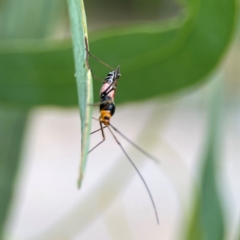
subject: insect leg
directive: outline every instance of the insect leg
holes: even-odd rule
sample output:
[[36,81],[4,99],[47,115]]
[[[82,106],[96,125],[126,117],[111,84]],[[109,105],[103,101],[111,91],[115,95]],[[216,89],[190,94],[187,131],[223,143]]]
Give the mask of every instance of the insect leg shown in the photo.
[[112,70],[116,70],[110,66],[95,56],[91,54],[88,50],[87,48],[86,50],[89,56],[93,57],[95,59],[99,62]]
[[105,83],[105,80],[98,77],[93,74],[92,69],[91,72],[92,78],[93,78],[102,82],[103,83]]
[[[101,128],[99,129],[94,131],[90,133],[90,135],[95,133],[101,130]],[[102,127],[104,128],[108,127],[106,126]]]
[[101,141],[88,152],[88,154],[96,148],[102,143],[105,141],[105,136],[102,124],[103,123],[99,122],[100,124],[100,129],[102,133],[102,137],[103,137],[102,141]]
[[116,89],[116,86],[112,85],[110,85],[102,94],[108,95],[110,92]]
[[159,225],[159,220],[157,211],[153,198],[146,182],[138,169],[127,153],[120,142],[119,142],[117,138],[112,131],[110,127],[107,128],[110,130],[110,131],[112,135],[124,153],[125,155],[128,159],[134,168],[137,172],[143,183],[147,191],[152,203],[154,209],[157,222]]
[[[91,104],[88,104],[88,106],[100,106],[102,104],[108,103],[109,105],[112,101],[111,100],[107,100],[105,101],[99,102]],[[107,104],[106,108],[108,106]]]
[[128,138],[121,132],[111,124],[110,125],[114,131],[115,131],[119,134],[127,141],[133,146],[145,155],[156,162],[157,163],[159,164],[160,160],[159,160],[144,150],[133,142]]

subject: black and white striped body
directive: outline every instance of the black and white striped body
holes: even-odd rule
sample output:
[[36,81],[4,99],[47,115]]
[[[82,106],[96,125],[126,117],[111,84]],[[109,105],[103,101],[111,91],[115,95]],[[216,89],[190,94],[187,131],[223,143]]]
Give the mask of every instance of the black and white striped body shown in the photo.
[[109,72],[105,79],[100,91],[100,102],[101,100],[100,108],[100,112],[104,112],[104,113],[108,112],[112,117],[114,113],[116,108],[116,107],[114,103],[114,99],[116,91],[117,85],[118,80],[121,75],[120,76],[119,69],[119,65],[115,71],[113,71]]

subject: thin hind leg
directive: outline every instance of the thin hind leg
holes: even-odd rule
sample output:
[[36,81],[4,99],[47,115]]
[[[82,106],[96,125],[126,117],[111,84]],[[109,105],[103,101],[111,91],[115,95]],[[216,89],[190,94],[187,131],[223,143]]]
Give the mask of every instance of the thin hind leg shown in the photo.
[[102,139],[103,137],[102,141],[101,141],[91,149],[88,153],[88,154],[96,148],[105,141],[105,136],[102,124],[103,123],[99,122],[100,123],[100,127],[102,135]]

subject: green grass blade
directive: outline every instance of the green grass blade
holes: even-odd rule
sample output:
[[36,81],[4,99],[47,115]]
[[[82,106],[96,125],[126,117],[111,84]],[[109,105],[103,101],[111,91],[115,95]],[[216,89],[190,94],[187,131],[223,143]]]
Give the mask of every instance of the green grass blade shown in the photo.
[[24,109],[19,109],[11,107],[5,107],[1,105],[0,108],[0,170],[0,225],[0,240],[2,237],[5,222],[11,201],[14,190],[14,184],[16,175],[20,161],[20,156],[23,137],[28,114],[28,110]]
[[93,103],[92,86],[91,72],[87,69],[86,60],[86,52],[85,39],[87,39],[87,30],[85,12],[83,1],[77,0],[68,0],[69,11],[71,23],[72,35],[74,53],[75,65],[76,73],[75,74],[77,82],[77,86],[79,107],[81,119],[81,131],[82,135],[81,144],[81,159],[80,174],[78,184],[80,188],[86,166],[91,126],[92,108],[87,105]]
[[187,239],[192,240],[192,239],[201,240],[223,240],[225,236],[224,214],[222,209],[221,202],[218,190],[217,176],[218,170],[219,161],[221,160],[221,148],[219,142],[220,138],[220,132],[222,128],[221,123],[221,106],[222,108],[221,90],[219,86],[215,86],[220,83],[218,82],[213,83],[215,84],[211,98],[209,113],[210,120],[208,136],[206,150],[206,154],[203,160],[203,169],[201,178],[201,182],[200,191],[196,199],[195,207],[189,228],[188,236]]

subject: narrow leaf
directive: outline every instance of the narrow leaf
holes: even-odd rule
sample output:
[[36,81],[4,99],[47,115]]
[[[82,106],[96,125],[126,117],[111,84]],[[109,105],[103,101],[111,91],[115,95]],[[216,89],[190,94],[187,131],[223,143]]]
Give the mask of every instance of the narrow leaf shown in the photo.
[[13,196],[15,179],[19,164],[20,164],[20,156],[24,130],[26,123],[28,114],[28,110],[24,109],[19,109],[11,107],[5,107],[1,105],[0,108],[0,171],[0,239],[2,239],[5,221],[7,216],[12,197]]
[[201,179],[201,185],[199,190],[199,194],[197,194],[196,199],[195,208],[193,214],[187,239],[192,240],[192,239],[201,240],[223,240],[225,232],[224,217],[217,185],[218,185],[217,181],[218,165],[221,160],[221,148],[219,144],[219,141],[221,138],[220,132],[222,128],[221,123],[221,109],[222,105],[221,96],[221,88],[216,84],[220,84],[218,80],[214,85],[213,93],[211,97],[210,107],[209,112],[209,123],[207,143],[206,150],[206,154],[203,160],[203,169]]
[[83,1],[77,0],[68,0],[69,11],[71,23],[74,54],[75,64],[76,73],[75,74],[77,82],[77,86],[79,106],[81,119],[81,131],[82,135],[81,144],[81,159],[80,174],[78,184],[80,188],[86,166],[89,143],[91,125],[92,109],[93,108],[87,105],[93,103],[92,90],[92,85],[91,72],[87,68],[87,64],[86,60],[88,57],[86,53],[86,48],[88,48],[87,39],[87,30],[85,12]]

